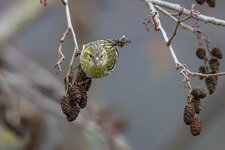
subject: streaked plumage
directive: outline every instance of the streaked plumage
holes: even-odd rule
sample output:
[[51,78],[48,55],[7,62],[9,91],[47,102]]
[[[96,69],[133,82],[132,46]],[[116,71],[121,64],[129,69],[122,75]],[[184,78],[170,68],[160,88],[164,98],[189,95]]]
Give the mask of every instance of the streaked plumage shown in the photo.
[[115,66],[119,55],[118,50],[119,52],[119,47],[121,47],[131,42],[125,38],[125,36],[124,35],[121,39],[117,40],[109,40],[111,39],[104,40],[100,40],[94,41],[84,45],[80,56],[80,62],[82,69],[87,75],[88,77],[97,78],[101,78],[106,76],[110,74],[113,70]]

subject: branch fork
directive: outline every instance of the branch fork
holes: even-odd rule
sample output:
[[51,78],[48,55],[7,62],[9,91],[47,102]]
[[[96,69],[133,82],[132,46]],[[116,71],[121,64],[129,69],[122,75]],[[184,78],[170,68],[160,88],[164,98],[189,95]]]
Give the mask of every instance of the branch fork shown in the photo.
[[[164,40],[170,51],[170,53],[174,62],[175,67],[177,70],[181,70],[180,72],[183,76],[184,77],[183,81],[185,85],[189,92],[192,90],[191,83],[191,76],[207,77],[216,76],[220,76],[225,75],[225,72],[222,72],[210,74],[206,74],[195,72],[190,71],[187,66],[186,64],[182,64],[178,59],[171,44],[172,41],[176,34],[176,32],[179,26],[196,34],[200,44],[202,44],[204,41],[209,51],[210,49],[209,40],[205,34],[199,30],[199,25],[201,20],[202,21],[206,23],[211,23],[215,25],[225,26],[225,21],[223,20],[212,17],[209,17],[201,14],[196,10],[194,8],[195,5],[193,4],[190,10],[187,9],[182,6],[164,1],[160,0],[143,0],[149,8],[150,12],[151,20],[154,20],[153,24],[155,29],[157,24],[157,28],[161,33],[164,39]],[[169,39],[166,33],[166,32],[161,24],[158,11],[155,8],[159,9],[162,13],[168,16],[172,19],[177,23],[173,34]],[[189,26],[183,22],[191,18],[194,18],[196,21],[193,27]],[[172,14],[163,8],[162,7],[168,8],[176,11],[179,13],[174,13]],[[181,19],[181,15],[184,15],[182,14],[188,15],[183,19]]]
[[58,60],[55,66],[56,70],[57,74],[58,73],[62,72],[61,64],[62,62],[65,58],[65,57],[62,51],[62,47],[65,39],[68,35],[70,32],[72,35],[72,36],[74,44],[74,48],[69,65],[68,71],[67,73],[67,77],[68,77],[72,70],[73,62],[74,62],[74,58],[79,55],[80,52],[76,36],[74,29],[72,25],[70,11],[69,7],[68,0],[61,0],[62,4],[64,5],[65,9],[67,24],[67,28],[65,32],[63,34],[60,40],[59,48],[58,53]]

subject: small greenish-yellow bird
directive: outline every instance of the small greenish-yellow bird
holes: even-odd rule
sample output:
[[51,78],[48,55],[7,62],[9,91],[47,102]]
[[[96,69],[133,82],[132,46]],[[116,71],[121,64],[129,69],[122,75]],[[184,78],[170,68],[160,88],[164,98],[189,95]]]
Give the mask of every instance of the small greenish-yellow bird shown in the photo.
[[122,36],[122,37],[116,40],[107,39],[94,41],[84,45],[80,55],[80,62],[82,70],[85,72],[88,77],[93,78],[101,78],[109,75],[113,70],[117,61],[119,54],[119,48],[130,43],[132,41],[130,41],[124,36]]

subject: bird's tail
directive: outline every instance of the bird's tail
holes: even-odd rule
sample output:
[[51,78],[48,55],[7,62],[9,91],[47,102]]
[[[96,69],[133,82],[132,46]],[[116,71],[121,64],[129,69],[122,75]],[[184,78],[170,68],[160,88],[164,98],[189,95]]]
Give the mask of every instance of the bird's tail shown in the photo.
[[113,40],[117,46],[122,47],[132,42],[126,38],[124,34],[121,38],[114,40]]

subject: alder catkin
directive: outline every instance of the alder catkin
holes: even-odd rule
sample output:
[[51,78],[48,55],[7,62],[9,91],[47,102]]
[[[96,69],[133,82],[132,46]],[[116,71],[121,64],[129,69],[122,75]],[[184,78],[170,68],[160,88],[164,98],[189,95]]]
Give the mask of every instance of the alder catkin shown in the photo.
[[196,0],[197,3],[201,5],[203,5],[204,4],[206,0]]
[[215,47],[215,49],[214,47],[211,51],[211,54],[215,57],[219,59],[222,59],[223,57],[223,55],[220,49],[220,48]]
[[193,102],[187,102],[189,103],[185,106],[184,110],[183,119],[186,124],[189,125],[191,124],[193,119],[195,115],[195,108]]
[[199,116],[195,115],[194,120],[193,118],[192,122],[190,126],[190,130],[193,136],[196,136],[200,134],[202,129],[202,122]]
[[206,50],[204,48],[200,47],[196,49],[196,55],[199,59],[203,59],[206,58]]
[[207,95],[207,94],[205,89],[201,87],[196,87],[198,88],[193,88],[191,92],[191,94],[194,98],[198,98],[201,99],[206,97]]
[[211,58],[209,61],[209,66],[212,71],[212,73],[216,73],[219,72],[220,63],[218,59],[216,58]]

